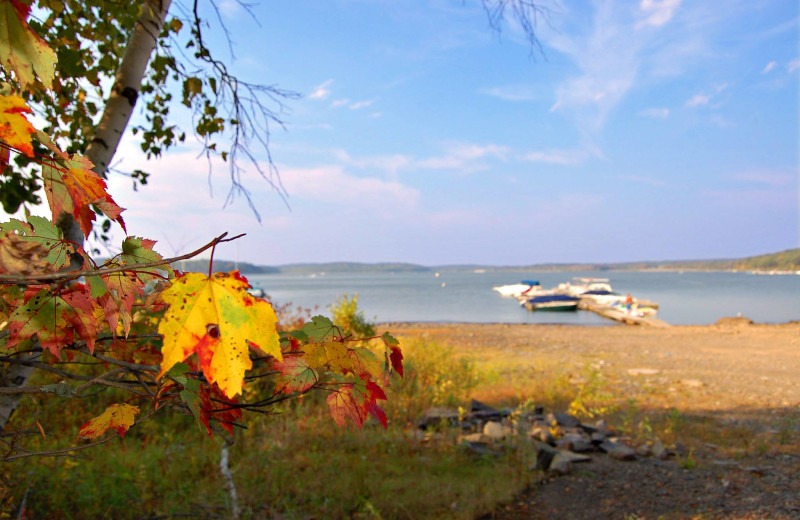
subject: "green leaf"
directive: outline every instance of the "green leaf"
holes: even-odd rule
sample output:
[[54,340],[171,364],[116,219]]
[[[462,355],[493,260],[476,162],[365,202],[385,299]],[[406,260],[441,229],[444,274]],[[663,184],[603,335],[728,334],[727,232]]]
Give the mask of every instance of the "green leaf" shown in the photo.
[[304,333],[309,340],[322,341],[333,338],[339,335],[339,330],[329,318],[319,315],[313,317],[311,322],[307,323],[301,328],[301,332]]

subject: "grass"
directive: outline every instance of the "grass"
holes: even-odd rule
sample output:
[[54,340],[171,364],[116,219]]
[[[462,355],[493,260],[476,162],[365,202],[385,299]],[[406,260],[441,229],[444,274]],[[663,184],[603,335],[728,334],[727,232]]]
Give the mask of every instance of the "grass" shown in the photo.
[[[768,451],[795,449],[798,444],[798,424],[796,416],[775,417],[774,428],[756,431],[746,424],[727,424],[721,418],[691,415],[669,405],[660,393],[649,388],[632,395],[626,381],[584,359],[565,367],[545,357],[527,356],[488,346],[483,356],[447,342],[415,337],[401,339],[406,365],[406,378],[392,382],[385,408],[390,419],[388,430],[368,421],[363,430],[335,428],[320,394],[289,402],[269,416],[249,416],[231,451],[231,463],[244,518],[410,519],[415,518],[471,519],[509,501],[539,476],[528,469],[533,456],[526,444],[510,444],[498,459],[471,456],[460,448],[456,433],[449,431],[423,436],[413,427],[423,411],[432,406],[467,407],[471,397],[495,406],[543,406],[546,410],[573,411],[585,419],[604,418],[625,436],[642,440],[661,440],[666,446],[679,441],[687,445],[682,467],[693,468],[703,463],[698,455],[705,445],[714,444],[720,455],[743,457]],[[0,504],[5,514],[15,517],[22,499],[26,495],[28,518],[69,519],[92,518],[135,519],[151,516],[209,518],[227,517],[228,498],[219,469],[220,440],[208,438],[189,418],[164,414],[131,429],[123,442],[117,439],[74,457],[23,459],[0,467]],[[16,419],[19,427],[23,418],[31,424],[35,411],[49,438],[32,436],[25,441],[32,450],[74,445],[78,427],[107,402],[113,402],[113,391],[83,401],[26,396]]]

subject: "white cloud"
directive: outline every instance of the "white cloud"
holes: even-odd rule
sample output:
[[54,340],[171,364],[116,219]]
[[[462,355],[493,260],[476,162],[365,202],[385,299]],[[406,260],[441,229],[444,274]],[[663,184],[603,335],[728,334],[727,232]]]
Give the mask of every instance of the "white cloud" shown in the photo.
[[582,163],[586,157],[586,152],[579,150],[551,150],[547,151],[538,151],[528,153],[522,156],[522,160],[530,162],[541,162],[550,164],[567,165],[578,165]]
[[367,117],[374,118],[378,118],[382,117],[383,114],[380,112],[374,112],[368,115],[370,116]]
[[398,182],[388,181],[372,177],[358,177],[346,172],[342,166],[336,164],[309,168],[282,168],[281,173],[283,184],[289,194],[293,197],[318,201],[340,205],[356,205],[372,207],[388,206],[409,208],[415,206],[419,198],[419,191]]
[[493,97],[509,101],[530,101],[538,98],[532,86],[526,85],[512,85],[506,86],[494,87],[480,90],[480,93]]
[[[711,99],[723,91],[728,87],[728,84],[723,84],[716,87],[713,92],[709,94],[704,92],[696,94],[688,100],[687,99],[686,106],[689,107],[695,107],[708,105]],[[720,105],[715,105],[711,108],[718,108]]]
[[696,95],[689,99],[686,103],[686,107],[694,107],[707,105],[711,98],[711,95],[700,94],[696,94]]
[[357,110],[371,106],[374,102],[376,100],[372,99],[370,100],[366,100],[355,102],[349,105],[348,108],[352,110]]
[[766,65],[762,71],[762,73],[766,74],[773,70],[777,63],[776,61],[771,61]]
[[641,110],[637,113],[640,117],[644,117],[658,119],[664,119],[668,118],[670,114],[670,110],[667,108],[650,108]]
[[796,59],[791,60],[787,66],[787,70],[790,74],[799,68],[800,68],[800,58],[796,58]]
[[641,0],[639,8],[641,13],[646,17],[636,24],[637,29],[644,26],[650,26],[659,27],[669,22],[672,18],[676,9],[680,6],[683,0]]
[[449,145],[445,154],[441,156],[432,157],[415,162],[415,166],[422,168],[435,169],[447,169],[458,170],[462,173],[468,173],[485,169],[489,166],[479,160],[486,158],[493,157],[504,161],[510,151],[508,147],[491,144],[483,146],[481,145],[457,143]]
[[325,99],[330,93],[329,86],[333,83],[334,79],[329,79],[318,86],[314,88],[313,92],[306,97],[309,99]]
[[346,105],[351,102],[350,101],[350,100],[346,98],[335,100],[331,103],[332,108],[333,107],[338,107]]

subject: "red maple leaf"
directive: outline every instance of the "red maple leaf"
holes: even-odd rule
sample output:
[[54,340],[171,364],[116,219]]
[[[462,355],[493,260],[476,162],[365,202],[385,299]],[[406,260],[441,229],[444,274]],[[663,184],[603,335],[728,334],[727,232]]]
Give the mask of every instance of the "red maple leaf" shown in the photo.
[[24,293],[24,304],[17,307],[8,319],[9,338],[5,348],[12,348],[22,341],[29,339],[36,335],[43,347],[48,349],[55,357],[60,359],[61,350],[64,346],[74,342],[76,336],[84,340],[89,350],[93,352],[97,331],[94,311],[96,305],[84,284],[75,284],[54,294],[49,287],[39,286],[29,286]]

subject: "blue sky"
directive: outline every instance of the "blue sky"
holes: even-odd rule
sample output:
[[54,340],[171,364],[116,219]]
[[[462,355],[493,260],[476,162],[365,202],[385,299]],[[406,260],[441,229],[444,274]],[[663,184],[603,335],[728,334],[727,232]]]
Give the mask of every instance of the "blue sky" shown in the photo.
[[253,7],[260,26],[232,1],[220,3],[235,46],[233,70],[247,79],[301,92],[305,97],[288,103],[286,131],[274,129],[271,149],[288,194],[289,207],[252,171],[245,178],[263,218],[259,224],[242,199],[224,208],[227,180],[225,168],[216,168],[209,180],[207,165],[191,144],[144,165],[133,140],[126,141],[118,155],[122,168],[142,167],[154,173],[150,185],[134,193],[124,178],[111,179],[112,195],[125,207],[129,233],[158,240],[161,253],[170,256],[193,249],[223,231],[248,235],[216,255],[267,265],[295,262],[351,261],[519,265],[549,262],[586,262],[739,257],[799,247],[798,178],[798,4],[794,1],[641,0],[541,2],[552,10],[547,22],[536,26],[544,53],[534,53],[514,20],[509,18],[500,36],[491,30],[479,2],[472,0],[298,0],[291,2],[262,1]]

